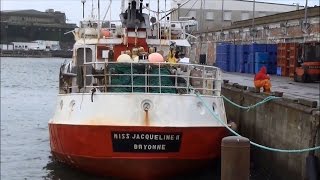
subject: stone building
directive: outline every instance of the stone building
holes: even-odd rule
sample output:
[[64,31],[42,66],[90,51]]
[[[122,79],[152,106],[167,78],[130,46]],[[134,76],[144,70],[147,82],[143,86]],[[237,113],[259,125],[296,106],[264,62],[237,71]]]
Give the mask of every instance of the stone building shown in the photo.
[[279,13],[284,12],[293,11],[303,7],[298,4],[293,5],[285,4],[274,3],[260,2],[256,1],[255,4],[253,1],[245,0],[218,0],[220,1],[212,0],[192,0],[188,1],[188,3],[181,6],[181,2],[178,0],[174,0],[171,5],[174,8],[178,8],[178,10],[172,13],[171,16],[172,20],[177,20],[183,18],[195,18],[199,23],[199,30],[200,32],[208,30],[214,28],[219,28],[222,26],[230,26],[233,22],[243,20],[249,19],[255,17],[260,17]]
[[66,35],[63,33],[73,30],[76,26],[76,24],[72,24],[66,23],[66,18],[65,13],[60,12],[49,9],[44,12],[39,11],[35,10],[19,10],[1,11],[1,44],[7,44],[14,41],[27,42],[37,40],[42,40],[59,41],[63,44],[69,47],[74,43],[74,39],[72,33]]
[[218,28],[214,28],[210,30],[196,33],[195,34],[198,38],[196,41],[192,42],[193,46],[193,51],[195,55],[193,58],[197,60],[200,54],[207,54],[207,61],[210,66],[215,62],[215,45],[219,42],[228,42],[236,44],[246,44],[254,42],[259,43],[270,43],[293,42],[297,42],[320,41],[320,6],[308,8],[306,12],[305,9],[266,16],[254,19],[254,24],[252,19],[235,22],[231,25],[222,29]]

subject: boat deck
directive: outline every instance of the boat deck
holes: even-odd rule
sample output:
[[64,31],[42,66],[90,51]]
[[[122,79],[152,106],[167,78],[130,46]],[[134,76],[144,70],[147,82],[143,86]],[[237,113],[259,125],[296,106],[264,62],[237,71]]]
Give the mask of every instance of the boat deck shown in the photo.
[[[309,100],[316,101],[319,103],[320,82],[308,83],[306,83],[294,82],[292,78],[280,76],[272,75],[270,75],[271,79],[271,82],[272,86],[271,91],[278,91],[283,92],[284,97],[288,97],[296,99],[301,98]],[[224,80],[229,80],[229,82],[234,83],[238,83],[238,84],[250,87],[254,87],[253,81],[254,75],[254,74],[233,73],[227,72],[223,72],[222,76]]]

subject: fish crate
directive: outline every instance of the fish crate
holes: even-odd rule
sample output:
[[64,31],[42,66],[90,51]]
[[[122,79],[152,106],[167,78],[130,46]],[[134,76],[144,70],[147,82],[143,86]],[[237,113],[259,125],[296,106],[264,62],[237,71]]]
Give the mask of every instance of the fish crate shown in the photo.
[[277,52],[277,44],[267,44],[267,50],[266,51],[270,54],[276,54]]
[[229,71],[232,72],[236,72],[237,66],[237,62],[236,49],[236,45],[230,45],[229,56]]
[[285,43],[279,43],[277,46],[277,62],[278,66],[284,65],[286,62],[282,59],[286,59],[288,56],[288,52],[289,44]]
[[280,66],[288,66],[288,62],[289,62],[287,58],[279,57],[278,57],[277,61],[277,65]]
[[267,45],[266,44],[262,44],[252,43],[250,46],[250,53],[261,52],[266,52],[267,50]]
[[291,66],[295,66],[297,62],[297,58],[296,57],[290,58],[292,57],[288,58],[288,65]]
[[247,72],[245,70],[246,63],[240,63],[239,61],[239,66],[237,72],[243,73]]
[[269,61],[269,54],[266,52],[256,52],[255,54],[255,58],[254,62],[257,63],[268,63]]
[[285,66],[281,66],[281,76],[283,76],[288,77],[289,75],[289,68],[288,68]]
[[228,53],[229,52],[230,44],[228,43],[219,43],[217,44],[216,53]]
[[281,76],[282,74],[281,67],[277,66],[276,74],[277,76]]
[[255,73],[255,69],[254,68],[255,64],[253,63],[249,63],[251,62],[247,63],[247,72],[245,73],[250,73],[251,74]]
[[291,43],[290,46],[289,51],[289,55],[288,59],[289,61],[289,65],[295,65],[297,63],[298,57],[298,44],[294,43]]
[[264,66],[266,69],[267,67],[267,73],[271,74],[268,72],[268,64],[264,63],[255,63],[254,66],[254,72],[252,73],[258,73],[260,69]]
[[277,65],[274,63],[268,63],[267,66],[267,70],[268,74],[277,74]]
[[295,71],[295,67],[290,67],[289,70],[289,77],[293,78],[294,76]]
[[229,63],[224,61],[217,61],[216,64],[216,66],[223,70],[224,71],[229,71]]

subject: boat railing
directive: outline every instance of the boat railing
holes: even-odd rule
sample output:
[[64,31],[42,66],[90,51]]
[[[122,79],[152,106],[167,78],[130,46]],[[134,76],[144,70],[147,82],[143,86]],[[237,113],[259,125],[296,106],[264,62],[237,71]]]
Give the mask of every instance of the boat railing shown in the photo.
[[174,64],[166,63],[161,63],[141,62],[137,63],[103,62],[94,62],[92,63],[87,63],[83,65],[74,67],[73,73],[65,73],[62,75],[66,78],[60,78],[60,93],[66,93],[89,92],[93,89],[103,92],[132,93],[154,93],[191,94],[197,92],[204,95],[211,95],[220,96],[221,92],[221,72],[219,68],[212,66],[193,64],[178,63]]

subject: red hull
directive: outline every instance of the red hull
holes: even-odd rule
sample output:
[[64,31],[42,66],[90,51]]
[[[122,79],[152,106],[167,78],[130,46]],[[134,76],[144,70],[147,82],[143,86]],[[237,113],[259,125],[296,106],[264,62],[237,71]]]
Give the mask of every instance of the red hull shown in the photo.
[[[220,147],[221,139],[227,135],[227,130],[223,127],[186,127],[182,128],[162,127],[136,127],[76,125],[49,124],[51,149],[54,156],[59,160],[70,165],[88,172],[100,175],[133,179],[146,179],[163,178],[177,175],[201,168],[205,167],[216,158],[220,156]],[[152,133],[155,134],[156,140],[137,140],[135,136],[138,135],[150,138]],[[121,132],[129,134],[127,139],[121,139]],[[158,145],[136,145],[154,143]]]

